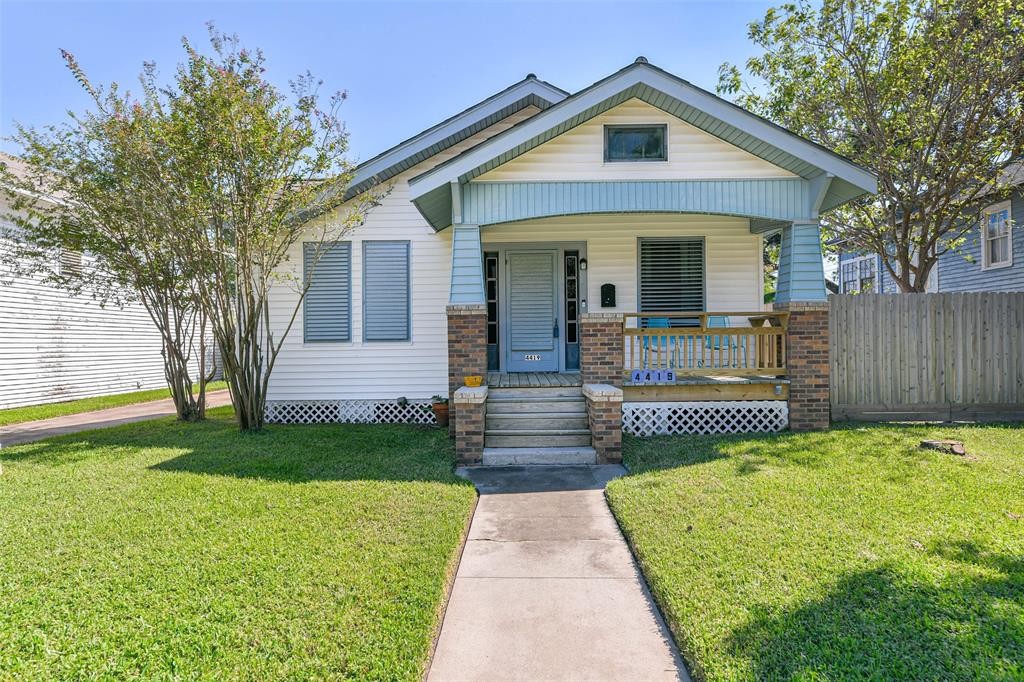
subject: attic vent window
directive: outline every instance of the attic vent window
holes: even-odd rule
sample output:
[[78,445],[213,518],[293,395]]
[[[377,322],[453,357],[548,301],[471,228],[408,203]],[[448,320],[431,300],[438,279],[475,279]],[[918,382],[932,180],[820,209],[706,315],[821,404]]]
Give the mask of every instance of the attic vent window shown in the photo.
[[605,126],[605,162],[652,161],[667,161],[666,139],[667,125],[634,125],[632,126]]

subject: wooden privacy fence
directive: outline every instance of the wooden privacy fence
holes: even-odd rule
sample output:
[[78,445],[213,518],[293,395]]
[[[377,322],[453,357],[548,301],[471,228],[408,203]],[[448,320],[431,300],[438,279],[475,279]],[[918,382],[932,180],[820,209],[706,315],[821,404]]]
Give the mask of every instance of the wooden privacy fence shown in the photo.
[[831,410],[833,420],[1024,420],[1024,292],[1018,293],[869,294],[831,296],[830,305]]

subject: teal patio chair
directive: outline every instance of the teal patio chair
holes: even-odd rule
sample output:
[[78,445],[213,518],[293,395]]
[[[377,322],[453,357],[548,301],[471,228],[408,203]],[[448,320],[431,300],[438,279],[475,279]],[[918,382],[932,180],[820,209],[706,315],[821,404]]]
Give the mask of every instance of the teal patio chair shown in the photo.
[[[738,349],[736,355],[740,358],[741,366],[746,366],[746,349],[744,345],[737,343],[733,336],[723,335],[708,335],[705,342],[706,346],[712,353],[710,366],[714,367],[715,357],[714,353],[722,349],[730,362],[733,357],[733,349]],[[728,328],[730,325],[728,317],[716,315],[708,317],[707,328]]]
[[[647,336],[643,336],[643,365],[646,370],[650,368],[649,358],[651,351],[652,339],[657,348],[664,348],[668,353],[669,362],[668,367],[673,370],[676,364],[675,360],[676,356],[676,341],[675,337],[669,336],[659,336],[655,337]],[[646,318],[646,323],[645,328],[669,328],[671,323],[669,318],[652,317],[653,318]]]

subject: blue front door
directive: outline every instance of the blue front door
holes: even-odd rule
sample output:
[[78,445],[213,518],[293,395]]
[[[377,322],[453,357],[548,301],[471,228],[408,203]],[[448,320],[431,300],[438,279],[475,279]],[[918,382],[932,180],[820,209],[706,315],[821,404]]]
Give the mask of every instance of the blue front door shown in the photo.
[[507,314],[508,362],[506,371],[514,372],[535,371],[557,371],[559,367],[559,346],[557,313],[558,295],[557,278],[558,250],[524,250],[507,252],[506,257],[508,316]]

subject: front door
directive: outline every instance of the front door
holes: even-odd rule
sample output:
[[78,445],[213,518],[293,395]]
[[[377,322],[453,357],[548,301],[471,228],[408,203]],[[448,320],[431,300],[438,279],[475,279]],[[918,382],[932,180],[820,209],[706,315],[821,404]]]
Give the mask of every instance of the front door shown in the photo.
[[508,357],[507,371],[515,372],[536,371],[557,371],[559,367],[558,309],[557,278],[558,250],[524,250],[507,252],[506,257],[508,315],[507,319]]

